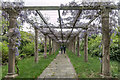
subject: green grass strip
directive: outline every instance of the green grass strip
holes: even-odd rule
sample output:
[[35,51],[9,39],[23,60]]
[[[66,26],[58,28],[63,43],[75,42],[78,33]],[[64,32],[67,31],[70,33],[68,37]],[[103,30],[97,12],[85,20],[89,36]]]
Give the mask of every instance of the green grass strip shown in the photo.
[[[81,56],[79,58],[76,53],[76,55],[70,51],[67,50],[67,54],[70,59],[71,63],[72,63],[79,78],[100,78],[101,68],[101,64],[98,57],[91,57],[89,53],[88,57],[88,62],[86,62],[88,63],[84,62],[84,52],[81,52]],[[112,77],[117,77],[118,75],[118,62],[114,61],[112,61],[110,62],[111,66],[111,73]]]
[[[40,75],[47,66],[51,63],[58,53],[58,50],[56,53],[51,55],[47,55],[47,57],[45,60],[42,54],[41,56],[40,54],[38,63],[35,63],[34,61],[34,57],[24,58],[26,59],[21,60],[18,62],[18,66],[20,70],[19,72],[19,76],[15,77],[18,78],[37,78],[39,75],[40,77]],[[4,65],[6,66],[2,66],[2,77],[5,77],[7,74],[8,69],[8,65]]]

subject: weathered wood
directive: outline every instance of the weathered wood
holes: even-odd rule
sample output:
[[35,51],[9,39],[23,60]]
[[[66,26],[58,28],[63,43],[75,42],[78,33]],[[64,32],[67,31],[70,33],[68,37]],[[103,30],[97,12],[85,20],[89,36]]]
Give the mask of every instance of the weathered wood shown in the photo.
[[72,29],[67,38],[66,41],[67,42],[71,36],[72,33],[75,26],[77,22],[79,17],[80,17],[81,12],[82,14],[82,9],[81,11],[80,9],[76,16],[73,22],[73,23],[72,27],[73,25]]
[[47,26],[52,34],[54,35],[57,40],[58,40],[57,36],[55,34],[48,25],[48,23],[44,17],[43,16],[41,12],[36,10],[36,11],[40,17]]
[[47,35],[45,35],[44,47],[44,58],[48,57],[47,56]]
[[58,10],[59,20],[61,31],[61,35],[62,41],[63,43],[63,35],[62,30],[61,19],[62,19],[60,14],[60,10]]
[[34,31],[35,29],[35,49],[34,53],[35,57],[35,62],[38,63],[38,30],[35,26]]
[[102,41],[103,45],[102,43],[103,47],[103,52],[102,57],[103,55],[102,60],[102,74],[105,76],[110,76],[110,55],[109,57],[110,51],[109,52],[110,42],[110,38],[109,31],[110,33],[109,24],[109,10],[106,9],[102,11],[102,16],[101,14],[102,18]]
[[79,50],[80,47],[79,42],[80,42],[79,37],[78,35],[77,40],[77,56],[80,56],[79,53],[80,55],[80,50],[79,52],[80,48]]
[[[103,7],[99,6],[24,6],[23,9],[26,10],[26,9],[33,10],[99,10]],[[109,5],[111,6],[107,5],[105,6],[103,6],[111,9],[117,9],[117,5]]]
[[51,46],[51,38],[49,38],[49,54],[50,56],[52,51]]
[[84,61],[87,62],[88,62],[88,36],[86,31],[84,34]]

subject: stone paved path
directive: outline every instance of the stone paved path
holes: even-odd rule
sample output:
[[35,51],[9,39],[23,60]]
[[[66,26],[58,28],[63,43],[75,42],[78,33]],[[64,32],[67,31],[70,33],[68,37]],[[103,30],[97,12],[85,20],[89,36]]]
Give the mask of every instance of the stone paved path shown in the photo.
[[68,54],[58,54],[56,58],[57,59],[54,59],[51,63],[43,72],[38,78],[77,78],[76,75],[76,73],[74,69],[72,64],[71,64],[70,60],[67,55]]

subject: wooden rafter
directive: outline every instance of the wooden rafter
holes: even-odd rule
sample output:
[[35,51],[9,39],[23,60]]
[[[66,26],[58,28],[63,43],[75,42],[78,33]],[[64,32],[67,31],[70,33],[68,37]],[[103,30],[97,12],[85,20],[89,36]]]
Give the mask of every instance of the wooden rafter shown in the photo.
[[46,21],[41,12],[38,12],[36,9],[36,11],[40,17],[47,26],[52,34],[54,35],[57,40],[59,39],[57,37],[48,25],[47,21]]
[[[102,7],[100,6],[24,6],[23,9],[36,10],[101,10]],[[117,9],[117,5],[105,5],[107,6],[103,6],[111,9]]]
[[82,10],[79,10],[79,11],[76,16],[74,20],[73,26],[71,31],[66,41],[67,42],[71,35],[71,33],[72,33],[77,21],[79,17],[82,12]]
[[62,19],[60,14],[60,10],[58,10],[59,20],[61,31],[61,35],[62,41],[63,43],[63,37],[62,30],[61,19]]

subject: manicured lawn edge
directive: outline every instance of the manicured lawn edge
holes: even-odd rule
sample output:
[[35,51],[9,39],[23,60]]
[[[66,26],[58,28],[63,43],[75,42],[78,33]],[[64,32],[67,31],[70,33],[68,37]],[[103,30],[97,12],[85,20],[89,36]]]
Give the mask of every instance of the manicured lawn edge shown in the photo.
[[[19,76],[15,77],[18,78],[37,78],[39,75],[40,77],[40,75],[43,71],[53,60],[54,58],[55,60],[56,55],[57,57],[58,51],[56,51],[55,54],[47,55],[47,57],[45,60],[42,54],[41,56],[40,54],[38,63],[35,63],[34,61],[34,57],[24,58],[26,59],[21,60],[18,62],[18,66],[20,70],[19,72]],[[8,70],[8,65],[4,65],[6,66],[2,66],[2,77],[3,79],[6,75]]]
[[[84,62],[84,52],[81,51],[81,56],[80,57],[76,56],[78,55],[71,52],[72,51],[67,50],[67,54],[70,59],[71,62],[78,76],[78,78],[102,78],[100,77],[101,69],[101,65],[98,57],[91,57],[89,53],[88,57],[88,62],[86,62],[88,63]],[[114,61],[112,61],[110,62],[111,66],[111,74],[113,78],[118,76],[119,75],[118,70],[118,62]]]

